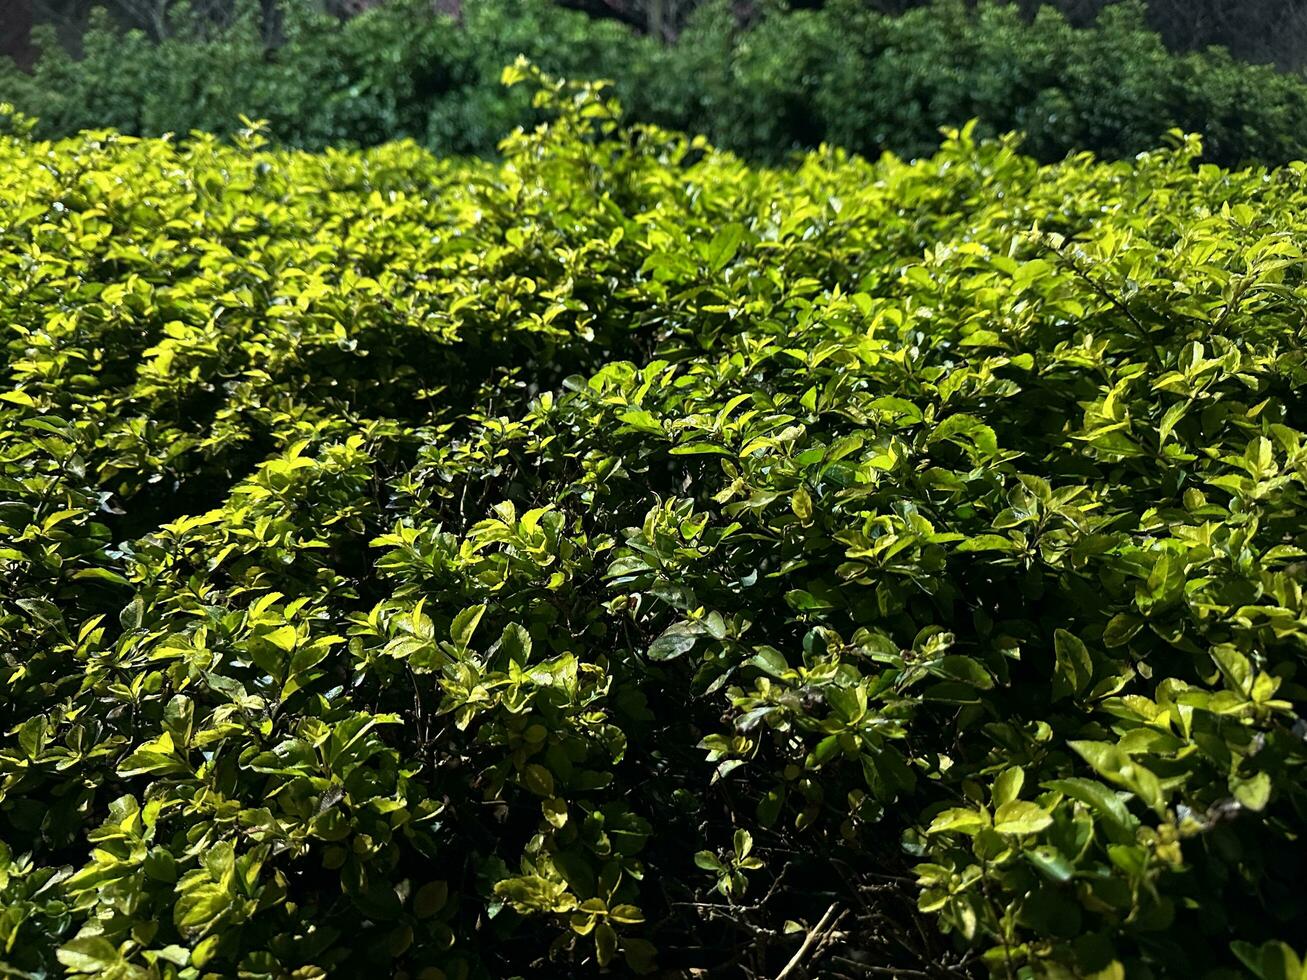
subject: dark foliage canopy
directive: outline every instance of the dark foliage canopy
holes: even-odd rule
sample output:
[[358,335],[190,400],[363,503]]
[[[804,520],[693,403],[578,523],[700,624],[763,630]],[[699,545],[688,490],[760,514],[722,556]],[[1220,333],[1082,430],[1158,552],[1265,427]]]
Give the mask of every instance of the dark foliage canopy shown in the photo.
[[931,155],[940,143],[940,129],[979,119],[981,136],[1023,131],[1026,153],[1048,163],[1080,149],[1122,159],[1155,147],[1172,127],[1203,134],[1206,160],[1233,167],[1252,161],[1273,165],[1307,157],[1307,78],[1237,61],[1223,49],[1176,54],[1148,27],[1141,3],[1111,4],[1096,18],[1067,19],[1050,6],[1028,19],[1017,4],[939,0],[895,16],[859,0],[831,0],[816,10],[761,5],[747,15],[727,0],[697,6],[674,43],[667,44],[613,20],[599,20],[544,0],[465,0],[456,4],[396,0],[345,21],[323,13],[315,0],[283,4],[271,19],[265,4],[245,0],[217,23],[199,8],[172,8],[165,41],[94,18],[74,59],[48,28],[38,32],[42,54],[31,74],[0,65],[0,97],[39,119],[39,135],[53,137],[107,126],[135,135],[235,132],[242,116],[269,121],[271,135],[285,145],[311,149],[344,144],[368,146],[409,137],[439,152],[493,156],[499,140],[517,125],[534,121],[527,98],[498,86],[499,71],[521,54],[564,78],[612,78],[630,119],[706,134],[715,144],[767,163],[826,141],[869,157],[887,149],[908,157]]

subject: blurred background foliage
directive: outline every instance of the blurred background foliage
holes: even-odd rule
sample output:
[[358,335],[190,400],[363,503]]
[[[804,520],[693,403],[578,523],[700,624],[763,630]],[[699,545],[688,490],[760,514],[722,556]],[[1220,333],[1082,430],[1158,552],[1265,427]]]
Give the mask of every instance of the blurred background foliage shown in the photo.
[[632,118],[706,134],[719,145],[769,163],[825,140],[871,156],[887,149],[911,157],[932,152],[941,128],[979,117],[982,133],[1022,130],[1027,153],[1048,161],[1080,148],[1119,158],[1153,147],[1172,127],[1204,133],[1208,159],[1221,163],[1278,163],[1307,156],[1307,6],[1291,0],[1056,0],[1050,3],[946,0],[182,0],[0,0],[5,3],[0,98],[39,118],[42,136],[110,126],[133,134],[235,130],[241,115],[269,120],[275,138],[291,146],[367,145],[409,137],[440,152],[492,155],[504,134],[532,117],[524,97],[499,87],[498,71],[520,53],[560,76],[612,78]]

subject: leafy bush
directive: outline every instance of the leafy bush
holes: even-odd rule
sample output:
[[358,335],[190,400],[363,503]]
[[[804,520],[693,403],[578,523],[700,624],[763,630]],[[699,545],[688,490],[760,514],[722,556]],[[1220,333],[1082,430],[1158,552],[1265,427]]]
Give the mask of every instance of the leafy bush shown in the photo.
[[826,141],[869,156],[886,149],[908,156],[930,155],[939,144],[939,128],[978,118],[982,136],[1022,130],[1028,153],[1047,162],[1084,148],[1109,157],[1127,157],[1151,148],[1173,127],[1205,134],[1206,158],[1229,166],[1250,160],[1276,164],[1307,156],[1307,79],[1237,62],[1222,51],[1172,55],[1147,27],[1139,3],[1112,4],[1090,28],[1074,28],[1050,7],[1028,24],[1013,4],[941,0],[896,17],[870,9],[859,0],[832,0],[817,12],[767,4],[757,22],[743,27],[725,0],[703,5],[677,43],[668,46],[543,0],[466,0],[460,22],[433,14],[429,0],[396,0],[342,24],[302,3],[288,5],[282,46],[265,52],[256,0],[244,0],[225,32],[179,16],[173,37],[156,46],[140,32],[121,34],[102,20],[86,35],[84,57],[74,61],[46,33],[34,75],[0,67],[0,95],[39,120],[43,137],[109,126],[136,135],[235,131],[242,116],[270,121],[270,132],[289,145],[307,148],[413,139],[441,152],[492,155],[501,136],[534,118],[526,99],[497,85],[499,69],[519,54],[564,77],[612,77],[632,119],[707,134],[719,145],[767,162]]
[[619,109],[590,90],[539,83],[551,125],[508,139],[502,164],[440,161],[411,143],[317,155],[265,148],[258,132],[163,142],[98,132],[55,143],[31,142],[12,113],[0,141],[0,320],[5,326],[0,432],[0,947],[7,973],[118,977],[537,976],[650,971],[852,976],[864,973],[1064,977],[1301,976],[1304,773],[1304,427],[1307,165],[1238,171],[1196,165],[1196,138],[1126,163],[1037,163],[964,128],[921,163],[815,153],[790,172],[754,169],[698,139],[618,124]]

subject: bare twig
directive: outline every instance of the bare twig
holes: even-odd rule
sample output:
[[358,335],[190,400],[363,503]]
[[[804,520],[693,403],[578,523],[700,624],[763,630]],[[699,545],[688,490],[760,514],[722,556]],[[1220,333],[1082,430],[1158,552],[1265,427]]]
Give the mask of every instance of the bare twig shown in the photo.
[[930,977],[927,973],[913,969],[901,967],[885,967],[866,964],[843,956],[834,956],[835,961],[849,964],[863,973],[896,977]]
[[815,927],[810,929],[803,943],[788,963],[777,976],[774,980],[783,980],[796,970],[811,947],[825,932],[832,918],[836,914],[837,903],[832,903]]
[[847,909],[841,911],[830,924],[814,949],[812,954],[814,959],[819,959],[825,950],[833,943],[845,938],[845,934],[837,930],[848,913]]

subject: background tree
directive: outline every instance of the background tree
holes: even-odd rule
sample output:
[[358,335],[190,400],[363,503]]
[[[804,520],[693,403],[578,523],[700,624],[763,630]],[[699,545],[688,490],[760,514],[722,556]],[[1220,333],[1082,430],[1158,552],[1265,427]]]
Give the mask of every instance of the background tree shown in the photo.
[[[1198,50],[1215,45],[1226,46],[1238,59],[1273,64],[1286,71],[1307,68],[1307,5],[1299,0],[1145,0],[1148,22],[1174,51]],[[0,0],[0,9],[7,12],[0,20],[0,54],[25,50],[31,22],[54,24],[65,47],[76,52],[92,6],[103,6],[124,26],[142,29],[158,40],[168,33],[168,15],[177,0]],[[614,20],[664,40],[675,40],[695,10],[708,0],[556,0],[559,6],[579,10],[599,19]],[[1091,23],[1104,8],[1120,0],[1011,0],[1030,18],[1043,6],[1054,6],[1076,25]],[[193,0],[189,5],[197,21],[221,26],[230,20],[236,0]],[[312,4],[337,17],[349,18],[388,0],[308,0]],[[258,0],[269,43],[276,43],[285,8],[300,0]],[[894,15],[928,4],[933,0],[863,0],[865,8]],[[733,9],[740,21],[750,21],[765,4],[755,0],[738,0]],[[779,6],[794,9],[821,9],[826,0],[780,0]],[[432,6],[440,12],[459,16],[460,0],[433,0]],[[31,53],[22,55],[30,63]]]
[[31,67],[34,56],[34,52],[31,41],[31,31],[33,24],[33,14],[31,0],[0,0],[0,11],[4,12],[0,19],[0,56],[10,56],[25,70]]

